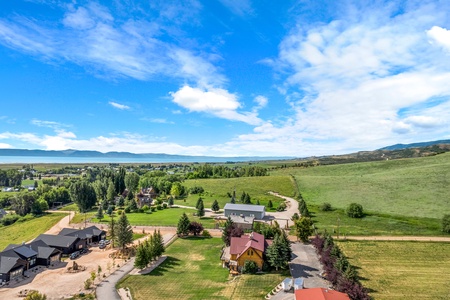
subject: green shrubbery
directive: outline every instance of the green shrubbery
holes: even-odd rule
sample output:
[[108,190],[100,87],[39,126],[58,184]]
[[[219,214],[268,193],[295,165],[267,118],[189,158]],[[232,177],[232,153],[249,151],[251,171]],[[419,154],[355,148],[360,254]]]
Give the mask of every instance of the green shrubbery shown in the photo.
[[446,233],[450,233],[450,214],[447,214],[446,216],[445,214],[442,220],[442,231]]
[[242,268],[242,273],[245,274],[254,274],[258,271],[258,267],[256,263],[253,261],[251,261],[247,260],[246,262],[245,260],[244,266]]
[[362,218],[364,215],[363,209],[362,205],[361,205],[357,203],[351,203],[347,209],[347,211],[346,212],[349,217],[354,218]]

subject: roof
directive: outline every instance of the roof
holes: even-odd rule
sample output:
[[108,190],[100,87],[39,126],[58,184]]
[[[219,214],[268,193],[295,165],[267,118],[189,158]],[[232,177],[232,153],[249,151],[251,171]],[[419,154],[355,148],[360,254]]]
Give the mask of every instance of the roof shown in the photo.
[[255,218],[253,217],[248,217],[250,216],[244,217],[246,216],[242,217],[237,215],[231,215],[231,221],[232,219],[233,223],[246,224],[253,224],[253,222]]
[[8,250],[6,251],[0,252],[0,273],[1,273],[5,274],[9,272],[14,268],[19,265],[26,265],[26,261],[20,258],[18,254],[17,254],[12,250]]
[[238,257],[248,249],[251,248],[264,252],[268,244],[264,238],[264,236],[258,233],[254,232],[250,235],[244,235],[240,237],[233,237],[231,238],[230,247],[230,254],[236,254],[239,256]]
[[38,253],[31,248],[31,247],[27,245],[24,245],[17,247],[13,249],[12,250],[21,256],[25,257],[26,258],[30,258],[34,256],[37,256]]
[[309,289],[301,289],[295,290],[295,300],[350,300],[349,296],[347,294],[343,293],[337,291],[324,288],[313,288]]
[[38,241],[33,241],[33,242],[29,244],[33,250],[37,252],[38,254],[38,258],[48,259],[52,255],[60,253],[61,251],[55,248],[48,246],[45,242],[41,240],[36,240]]
[[224,210],[239,210],[244,211],[261,212],[265,212],[265,206],[260,205],[244,204],[240,204],[226,203],[225,207],[224,205]]
[[93,236],[99,236],[106,231],[104,231],[95,226],[91,226],[84,229],[79,230],[77,229],[68,228],[64,228],[60,231],[58,235],[63,236],[69,236],[78,237],[82,239],[90,238]]
[[68,236],[57,235],[41,234],[33,241],[42,240],[43,242],[49,246],[56,247],[63,247],[61,248],[69,247],[78,240],[78,237]]

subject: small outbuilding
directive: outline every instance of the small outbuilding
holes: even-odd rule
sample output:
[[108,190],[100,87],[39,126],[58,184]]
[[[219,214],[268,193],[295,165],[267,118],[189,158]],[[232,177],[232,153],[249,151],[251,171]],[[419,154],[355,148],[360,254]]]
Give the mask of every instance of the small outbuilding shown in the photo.
[[252,217],[255,219],[263,219],[265,216],[265,206],[259,205],[243,204],[239,204],[227,203],[224,208],[224,213],[225,217],[234,216],[248,217]]
[[293,285],[293,279],[291,278],[287,278],[283,280],[282,285],[283,290],[286,292],[290,291]]
[[304,279],[302,278],[295,278],[294,281],[294,290],[303,289],[304,287]]

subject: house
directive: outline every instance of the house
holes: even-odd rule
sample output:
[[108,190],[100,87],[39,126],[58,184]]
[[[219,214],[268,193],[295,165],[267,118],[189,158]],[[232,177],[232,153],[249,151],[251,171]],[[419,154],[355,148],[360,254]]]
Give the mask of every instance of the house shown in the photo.
[[42,241],[49,246],[55,248],[59,250],[64,254],[69,254],[73,252],[87,247],[86,240],[83,240],[78,237],[74,236],[55,235],[45,234],[40,234],[33,242],[41,240]]
[[222,254],[221,259],[224,267],[229,267],[231,271],[240,272],[246,261],[254,261],[260,270],[263,268],[264,260],[265,253],[267,248],[271,243],[273,241],[266,240],[263,235],[255,232],[253,232],[249,235],[244,235],[240,237],[232,237],[230,242],[230,246],[225,248]]
[[251,230],[253,229],[254,217],[245,216],[231,215],[230,216],[230,217],[233,222],[237,227],[242,229],[245,230]]
[[37,240],[39,241],[34,241],[28,244],[27,245],[32,248],[36,253],[37,251],[37,260],[36,264],[38,265],[47,266],[51,265],[52,263],[61,261],[61,259],[62,251],[59,250],[55,248],[51,247],[46,244],[41,240]]
[[136,196],[137,204],[138,207],[141,208],[145,205],[151,206],[149,205],[151,205],[153,201],[158,195],[155,191],[153,187],[148,187],[150,188],[142,188]]
[[23,274],[28,262],[20,257],[14,250],[10,249],[11,250],[6,250],[0,253],[0,283],[2,284],[21,277]]
[[227,203],[224,208],[224,213],[225,217],[228,217],[233,215],[238,216],[253,217],[256,219],[263,219],[265,216],[265,206],[259,205],[243,204],[239,204]]
[[347,294],[333,290],[328,289],[324,288],[313,288],[309,289],[299,289],[295,290],[295,300],[350,300],[349,296]]
[[83,241],[85,241],[86,245],[94,242],[98,242],[101,240],[106,238],[106,231],[102,230],[95,226],[91,226],[84,229],[79,230],[77,229],[68,228],[64,228],[57,234],[63,236],[68,236],[77,237],[81,239]]

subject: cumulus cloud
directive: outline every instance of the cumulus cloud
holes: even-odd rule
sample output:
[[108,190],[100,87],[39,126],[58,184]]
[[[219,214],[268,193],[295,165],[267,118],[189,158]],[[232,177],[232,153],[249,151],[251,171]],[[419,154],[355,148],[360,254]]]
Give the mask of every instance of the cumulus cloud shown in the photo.
[[237,111],[241,106],[237,99],[236,95],[230,93],[226,90],[219,88],[213,88],[207,89],[195,88],[185,85],[176,92],[171,92],[172,100],[175,103],[183,107],[191,112],[201,112],[213,115],[224,119],[244,122],[253,125],[261,124],[261,120],[257,116],[255,112],[239,112]]
[[131,108],[129,106],[121,104],[116,102],[111,101],[109,102],[108,103],[108,104],[117,109],[122,110],[130,110]]
[[430,39],[444,48],[448,51],[450,51],[450,30],[438,26],[433,26],[429,31],[428,29],[427,34],[430,38]]
[[37,119],[33,119],[29,122],[33,125],[40,127],[45,127],[49,128],[56,129],[63,127],[70,127],[70,126],[59,122],[42,120]]

